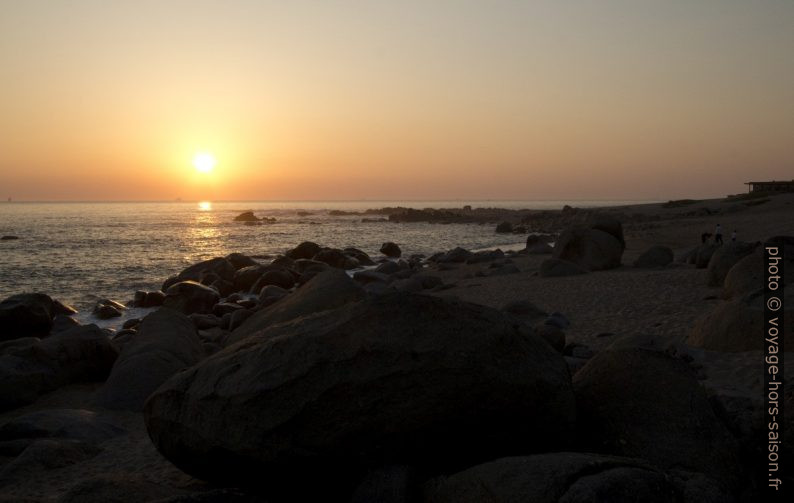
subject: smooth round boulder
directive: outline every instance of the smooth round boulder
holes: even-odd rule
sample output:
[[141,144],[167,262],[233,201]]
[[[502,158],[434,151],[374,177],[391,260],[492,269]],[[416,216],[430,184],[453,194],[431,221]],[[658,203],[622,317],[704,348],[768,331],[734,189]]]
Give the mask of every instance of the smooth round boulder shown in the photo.
[[610,347],[597,353],[574,377],[577,406],[577,427],[582,449],[608,454],[646,459],[663,469],[681,469],[705,474],[732,489],[740,476],[736,442],[713,410],[705,391],[700,385],[693,370],[685,361],[673,358],[661,351],[621,346],[624,341],[618,340]]
[[496,233],[512,233],[513,231],[513,225],[509,222],[505,221],[498,224],[495,230]]
[[196,477],[221,483],[254,486],[275,498],[288,496],[294,500],[322,496],[324,500],[342,499],[367,468],[387,464],[413,464],[426,473],[441,473],[517,452],[540,452],[565,444],[574,426],[575,408],[568,370],[564,359],[525,326],[491,308],[428,296],[395,293],[278,325],[211,356],[202,363],[173,377],[149,398],[144,412],[149,435],[160,452],[180,469]]
[[712,242],[701,244],[696,253],[694,262],[696,266],[696,268],[700,269],[708,267],[708,265],[714,252],[721,246]]
[[338,249],[326,248],[317,253],[312,259],[316,261],[322,262],[332,267],[340,269],[351,269],[357,267],[358,262],[344,254],[341,250]]
[[26,337],[44,337],[49,333],[53,323],[53,299],[47,295],[39,293],[24,293],[11,296],[0,302],[0,341]]
[[674,261],[674,252],[667,246],[656,245],[649,248],[636,259],[634,263],[634,267],[641,268],[656,268],[665,267]]
[[173,285],[165,292],[166,296],[163,302],[163,306],[176,310],[184,314],[190,314],[197,313],[206,314],[211,313],[215,304],[219,302],[220,296],[216,290],[194,281],[184,281]]
[[386,256],[392,258],[398,258],[401,256],[402,252],[400,248],[396,243],[392,242],[384,242],[380,248],[380,252]]
[[713,287],[722,287],[726,277],[731,268],[739,262],[743,258],[753,253],[753,252],[760,243],[729,242],[715,250],[710,259],[707,268],[707,285]]
[[295,283],[295,277],[289,272],[285,270],[271,270],[264,273],[251,288],[251,293],[259,293],[265,287],[271,285],[277,286],[286,290],[290,289]]
[[617,219],[613,217],[605,215],[596,215],[590,219],[587,226],[591,229],[598,230],[606,233],[618,240],[623,248],[625,248],[625,242],[623,230],[621,222]]

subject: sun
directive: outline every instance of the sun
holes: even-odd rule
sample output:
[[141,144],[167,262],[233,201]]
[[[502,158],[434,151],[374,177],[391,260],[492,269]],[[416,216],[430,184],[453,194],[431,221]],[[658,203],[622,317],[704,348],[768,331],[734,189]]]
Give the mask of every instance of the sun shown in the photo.
[[203,173],[207,173],[211,172],[214,168],[217,162],[215,158],[212,154],[204,152],[198,152],[194,157],[192,162],[196,170]]

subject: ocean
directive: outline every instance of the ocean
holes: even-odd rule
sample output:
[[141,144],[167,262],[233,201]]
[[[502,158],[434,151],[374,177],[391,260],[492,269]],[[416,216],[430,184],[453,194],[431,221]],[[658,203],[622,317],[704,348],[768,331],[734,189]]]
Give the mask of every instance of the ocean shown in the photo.
[[[306,240],[333,247],[357,247],[376,258],[383,241],[395,241],[402,249],[404,255],[435,253],[459,246],[473,250],[479,249],[520,247],[527,236],[495,233],[493,225],[369,222],[362,222],[362,215],[329,216],[331,210],[355,211],[392,206],[423,208],[499,207],[513,209],[559,209],[565,204],[588,207],[624,204],[629,202],[598,201],[356,201],[352,202],[242,202],[38,203],[18,202],[0,203],[0,235],[16,235],[21,239],[0,241],[0,299],[16,293],[33,291],[46,293],[80,310],[89,312],[98,299],[108,298],[127,303],[136,291],[158,289],[167,277],[198,261],[235,252],[260,256],[277,255]],[[248,209],[258,216],[276,218],[276,223],[249,227],[232,219]],[[386,215],[366,215],[375,219]]]

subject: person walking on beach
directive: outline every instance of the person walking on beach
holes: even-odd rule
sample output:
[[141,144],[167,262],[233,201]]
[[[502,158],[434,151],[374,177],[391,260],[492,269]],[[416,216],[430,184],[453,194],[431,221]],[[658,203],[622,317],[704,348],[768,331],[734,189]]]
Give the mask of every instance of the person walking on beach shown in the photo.
[[717,224],[714,237],[714,242],[718,244],[723,244],[722,231],[721,225]]
[[734,243],[736,242],[737,235],[737,231],[735,229],[732,233],[731,238],[731,242]]

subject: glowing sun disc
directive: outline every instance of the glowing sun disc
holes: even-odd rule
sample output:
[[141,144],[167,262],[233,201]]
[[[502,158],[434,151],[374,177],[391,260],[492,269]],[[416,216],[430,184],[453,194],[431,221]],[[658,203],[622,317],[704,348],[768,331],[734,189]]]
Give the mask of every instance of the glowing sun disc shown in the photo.
[[208,173],[212,171],[215,166],[217,162],[213,155],[206,153],[197,153],[193,159],[193,165],[197,171],[204,173]]

